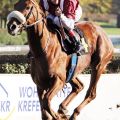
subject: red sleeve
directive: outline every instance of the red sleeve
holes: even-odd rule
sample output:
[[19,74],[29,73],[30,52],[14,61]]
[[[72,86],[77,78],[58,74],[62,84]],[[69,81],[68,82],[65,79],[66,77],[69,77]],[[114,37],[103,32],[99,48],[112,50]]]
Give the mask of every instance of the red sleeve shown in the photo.
[[75,12],[78,5],[78,1],[72,0],[65,0],[64,2],[63,11],[64,15],[69,18],[75,19]]

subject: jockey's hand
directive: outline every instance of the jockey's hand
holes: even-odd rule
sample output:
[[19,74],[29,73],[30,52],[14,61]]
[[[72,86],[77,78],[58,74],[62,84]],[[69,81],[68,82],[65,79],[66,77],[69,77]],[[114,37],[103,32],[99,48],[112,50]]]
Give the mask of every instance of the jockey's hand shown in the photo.
[[62,10],[58,7],[55,12],[56,17],[57,16],[60,16],[62,14]]

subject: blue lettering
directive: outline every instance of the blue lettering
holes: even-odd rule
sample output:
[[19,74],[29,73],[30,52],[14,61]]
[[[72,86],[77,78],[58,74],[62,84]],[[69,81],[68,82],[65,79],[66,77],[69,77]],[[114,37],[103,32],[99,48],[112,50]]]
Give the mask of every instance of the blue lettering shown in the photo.
[[33,101],[32,104],[32,112],[34,109],[37,105],[36,106],[36,101]]
[[36,101],[36,111],[40,111],[40,105],[39,101]]
[[10,110],[10,101],[0,101],[0,112],[9,112]]
[[23,110],[26,111],[27,111],[27,101],[24,101],[23,106]]
[[32,98],[37,97],[37,91],[36,87],[31,88],[33,87],[19,87],[20,95],[21,98],[28,97],[29,98],[34,97]]
[[30,108],[32,107],[31,102],[32,101],[28,101],[28,111],[34,111]]
[[30,97],[33,95],[32,87],[29,87],[27,90],[27,96]]
[[10,101],[7,101],[6,104],[6,111],[9,112],[10,110]]
[[20,93],[20,97],[25,97],[26,90],[25,87],[20,87],[19,89]]
[[35,86],[33,89],[33,97],[38,97],[37,90]]
[[5,102],[7,101],[1,101],[0,108],[1,108],[1,112],[5,112]]
[[66,97],[70,94],[71,90],[71,87],[64,87],[63,90],[59,91],[57,95],[57,97]]
[[19,101],[18,104],[18,112],[22,112],[27,111],[25,112],[30,111],[40,111],[40,106],[39,101]]
[[19,101],[18,104],[18,112],[21,111],[22,113],[22,101]]

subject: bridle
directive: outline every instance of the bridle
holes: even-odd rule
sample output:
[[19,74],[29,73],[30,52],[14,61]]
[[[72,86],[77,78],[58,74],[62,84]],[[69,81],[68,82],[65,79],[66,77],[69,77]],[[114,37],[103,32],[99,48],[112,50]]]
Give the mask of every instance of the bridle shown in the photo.
[[[46,19],[44,13],[39,11],[38,10],[36,3],[35,4],[33,0],[29,0],[31,1],[33,5],[29,8],[29,13],[28,11],[27,15],[25,15],[18,11],[14,11],[9,14],[7,19],[8,19],[9,22],[10,18],[13,18],[11,16],[13,15],[14,17],[14,13],[16,16],[16,14],[20,16],[21,14],[21,20],[22,18],[23,22],[20,22],[22,23],[18,25],[19,31],[16,33],[19,34],[23,31],[21,30],[27,30],[32,27],[38,24],[38,23],[41,24],[41,22],[44,28],[44,25],[47,25],[43,23],[46,23],[45,20]],[[35,20],[35,22],[30,24],[28,24],[28,19],[30,18],[31,14],[32,14]],[[45,52],[48,46],[48,44],[50,40],[50,32],[47,39],[47,42],[43,50]],[[34,7],[37,13],[36,18],[34,13],[33,13],[33,9]],[[39,30],[39,35],[40,37],[43,33],[43,27],[41,33]],[[39,15],[41,15],[41,18],[39,18]],[[18,21],[20,20],[15,17]]]
[[[26,22],[25,23],[20,25],[21,30],[24,29],[30,28],[31,27],[39,23],[43,22],[44,19],[43,14],[43,13],[38,12],[37,9],[36,5],[33,0],[29,0],[33,3],[33,5],[30,9],[29,13],[25,16],[26,20]],[[37,16],[37,18],[35,22],[31,24],[27,24],[27,21],[32,13],[34,16],[33,11],[34,6],[36,8]],[[38,14],[41,14],[42,16],[42,18],[40,19],[38,19]]]
[[[36,4],[32,1],[34,0],[30,0],[34,5],[34,6],[36,9],[37,14],[37,18],[35,22],[29,25],[25,24],[27,23],[23,24],[23,27],[26,28],[24,29],[29,28],[39,23],[43,22],[44,24],[44,20],[45,16],[44,18],[43,13],[37,11],[37,9]],[[49,33],[46,45],[44,49],[43,48],[43,52],[46,52],[46,50],[48,46],[48,44],[50,40],[50,35]],[[26,17],[26,23],[28,18],[29,20],[30,14],[31,16],[33,9],[33,5],[30,9],[30,10],[27,16]],[[38,19],[38,15],[41,14],[42,16],[42,18],[40,19]],[[43,33],[41,32],[39,35],[41,35]]]

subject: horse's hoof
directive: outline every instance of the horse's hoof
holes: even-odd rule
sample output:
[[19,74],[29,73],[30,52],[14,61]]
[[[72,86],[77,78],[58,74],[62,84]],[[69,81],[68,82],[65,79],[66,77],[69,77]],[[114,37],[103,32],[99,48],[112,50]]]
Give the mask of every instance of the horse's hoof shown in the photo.
[[64,114],[65,116],[68,112],[67,108],[66,110],[58,110],[59,115],[60,114]]
[[63,106],[60,106],[58,112],[58,113],[63,114],[67,114],[68,112],[68,110],[67,109],[62,107]]
[[53,113],[55,114],[52,114],[53,119],[51,120],[61,120],[61,116],[57,113]]
[[68,114],[68,110],[64,108],[61,106],[60,105],[58,112],[59,116],[60,114],[61,120],[69,120],[68,117],[67,112]]

